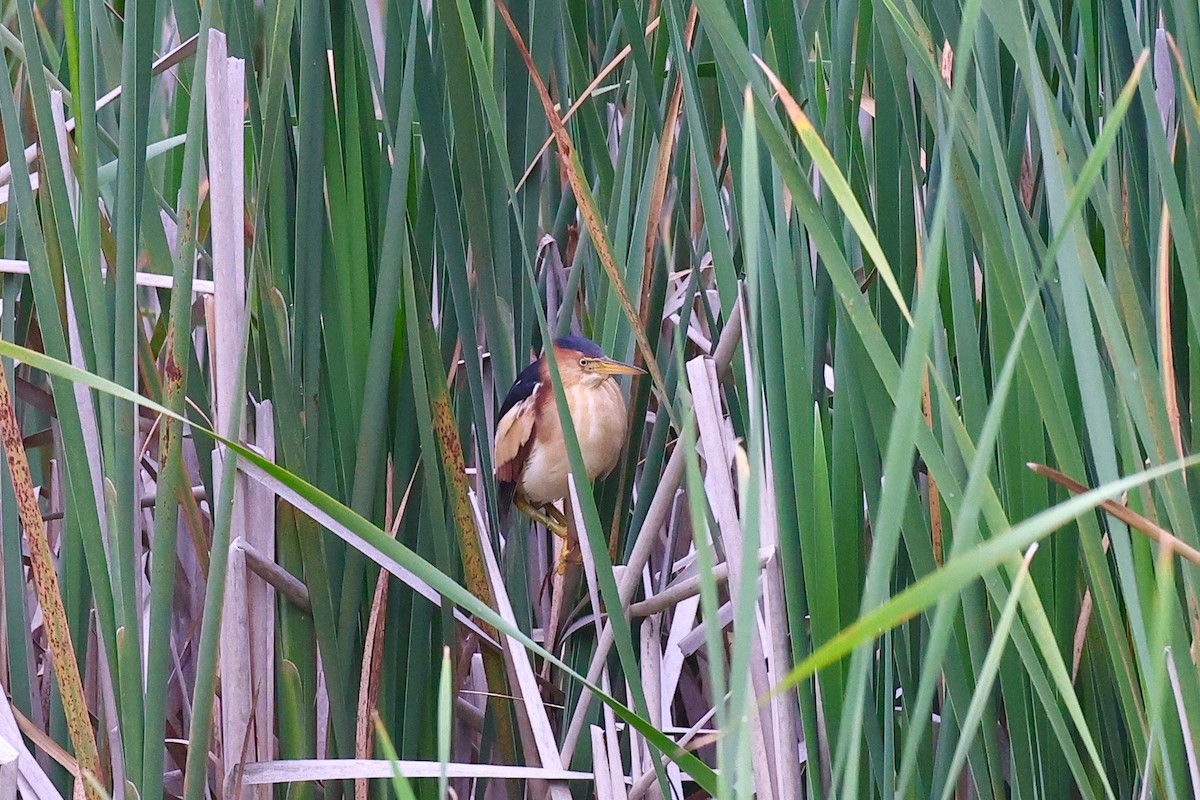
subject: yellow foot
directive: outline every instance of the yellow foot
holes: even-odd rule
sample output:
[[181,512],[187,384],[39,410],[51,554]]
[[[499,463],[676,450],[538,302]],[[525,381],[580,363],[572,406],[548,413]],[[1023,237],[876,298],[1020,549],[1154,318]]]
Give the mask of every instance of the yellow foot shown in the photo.
[[568,565],[578,565],[582,564],[582,554],[573,547],[570,539],[564,537],[558,560],[556,566],[556,573],[560,576],[565,575]]

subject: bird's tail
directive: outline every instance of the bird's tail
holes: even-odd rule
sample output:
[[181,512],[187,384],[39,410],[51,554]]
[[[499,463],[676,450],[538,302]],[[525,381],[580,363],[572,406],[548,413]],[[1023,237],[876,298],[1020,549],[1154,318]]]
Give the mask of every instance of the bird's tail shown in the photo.
[[516,483],[507,481],[498,481],[498,501],[501,529],[507,531],[511,517],[516,488]]

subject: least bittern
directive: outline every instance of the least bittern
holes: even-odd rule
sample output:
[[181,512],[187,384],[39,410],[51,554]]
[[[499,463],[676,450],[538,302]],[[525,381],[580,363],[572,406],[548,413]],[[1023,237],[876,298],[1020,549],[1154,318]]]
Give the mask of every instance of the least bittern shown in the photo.
[[[564,568],[569,549],[566,520],[553,504],[567,495],[571,468],[545,353],[522,371],[503,402],[495,437],[495,473],[499,483],[501,508],[506,510],[510,504],[564,540],[559,569]],[[552,347],[589,481],[607,475],[616,466],[627,434],[627,414],[622,392],[611,376],[643,373],[641,369],[609,358],[595,343],[584,337],[572,336],[555,340]]]

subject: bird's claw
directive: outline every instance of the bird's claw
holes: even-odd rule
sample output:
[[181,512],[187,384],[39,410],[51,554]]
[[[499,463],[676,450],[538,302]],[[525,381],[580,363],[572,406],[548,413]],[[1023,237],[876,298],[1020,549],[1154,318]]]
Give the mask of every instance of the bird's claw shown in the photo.
[[565,517],[556,507],[551,505],[544,508],[544,512],[553,524],[546,525],[555,535],[565,539],[568,535],[567,528],[567,521]]
[[569,564],[578,564],[583,562],[581,556],[573,546],[567,526],[566,520],[558,509],[552,506],[547,506],[544,511],[548,519],[546,526],[548,530],[562,541],[558,559],[556,565],[555,572],[560,576],[565,575]]
[[564,538],[556,566],[556,573],[560,576],[565,575],[569,565],[578,565],[582,564],[582,554],[573,547],[570,539]]

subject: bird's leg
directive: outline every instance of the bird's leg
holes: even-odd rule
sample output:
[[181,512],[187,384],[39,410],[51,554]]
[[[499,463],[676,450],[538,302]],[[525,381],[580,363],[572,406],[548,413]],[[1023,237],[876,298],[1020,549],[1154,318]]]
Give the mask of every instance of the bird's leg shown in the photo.
[[518,509],[536,522],[545,526],[549,531],[562,540],[562,545],[555,571],[560,575],[565,574],[567,564],[579,560],[572,558],[573,553],[569,536],[566,519],[557,508],[549,504],[537,508],[524,500],[516,500],[515,504]]
[[[536,522],[543,525],[557,536],[564,539],[567,535],[565,521],[559,514],[556,519],[547,512],[554,507],[548,506],[537,507],[522,499],[518,499],[513,502],[517,509]],[[556,513],[558,509],[553,509]]]

